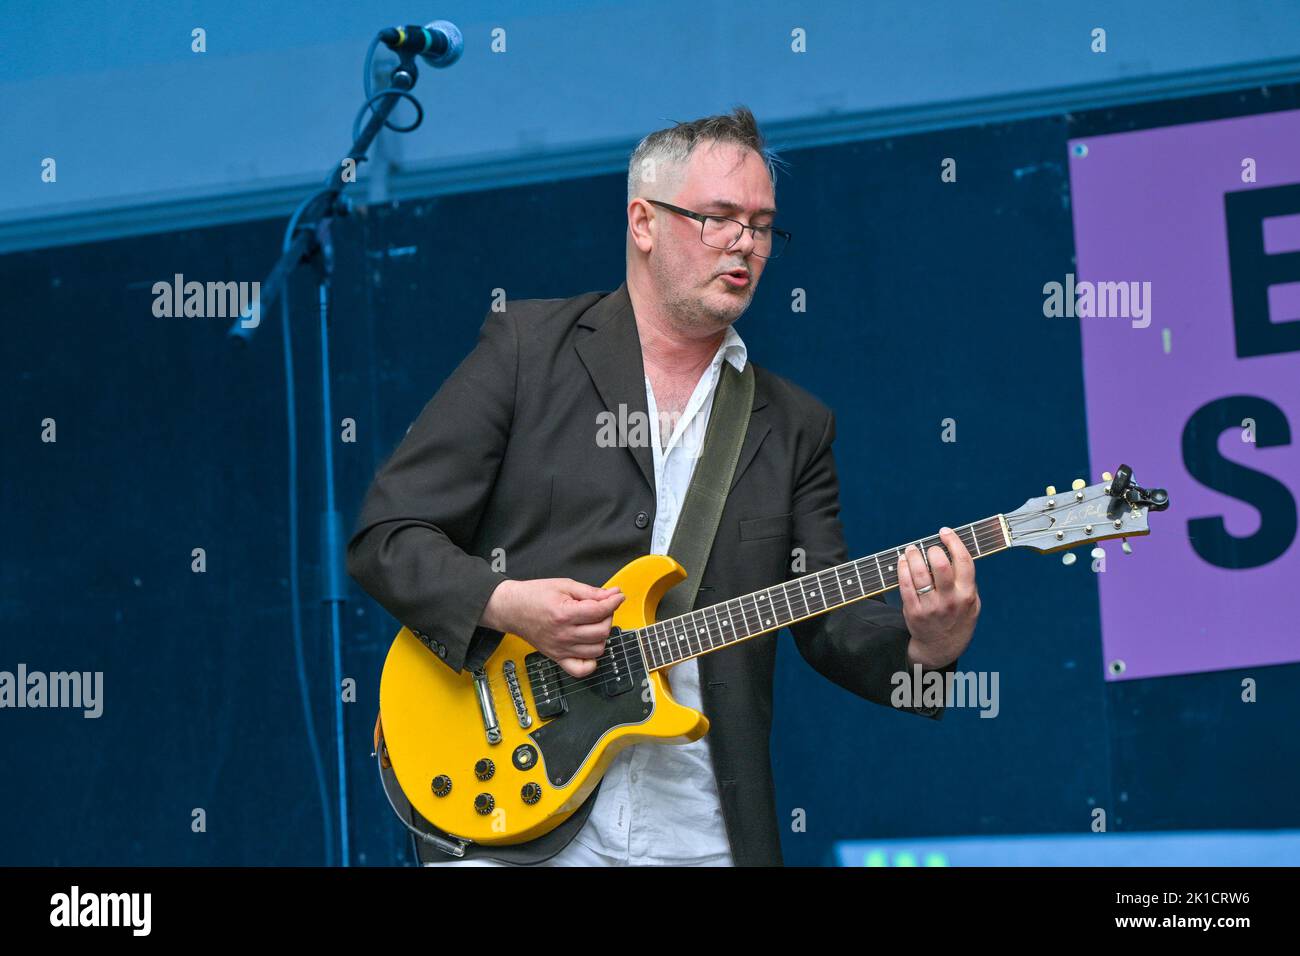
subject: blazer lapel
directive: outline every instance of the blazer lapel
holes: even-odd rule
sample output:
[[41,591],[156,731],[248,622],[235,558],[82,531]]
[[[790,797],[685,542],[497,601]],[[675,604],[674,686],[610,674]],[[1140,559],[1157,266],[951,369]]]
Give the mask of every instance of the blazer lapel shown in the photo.
[[[639,336],[627,286],[624,282],[618,289],[600,299],[579,318],[578,324],[593,331],[576,345],[576,349],[607,409],[619,420],[632,421],[633,413],[638,412],[648,422],[648,407],[645,391],[645,375]],[[756,376],[754,396],[749,424],[731,484],[732,489],[754,457],[771,428],[765,417],[753,415],[768,404],[766,382],[764,376]],[[634,445],[628,447],[652,492],[655,488],[652,449],[646,444]],[[620,417],[620,405],[625,411]]]
[[[580,317],[578,324],[593,331],[576,345],[576,349],[606,407],[618,421],[632,422],[634,413],[640,412],[639,418],[648,423],[648,409],[645,391],[645,377],[639,335],[625,282],[615,291],[603,297]],[[648,485],[655,491],[653,453],[648,444],[628,443],[628,450],[634,457]]]
[[729,490],[730,493],[756,454],[760,446],[772,428],[764,415],[755,414],[768,404],[766,393],[765,378],[756,374],[754,396],[746,435],[743,441]]

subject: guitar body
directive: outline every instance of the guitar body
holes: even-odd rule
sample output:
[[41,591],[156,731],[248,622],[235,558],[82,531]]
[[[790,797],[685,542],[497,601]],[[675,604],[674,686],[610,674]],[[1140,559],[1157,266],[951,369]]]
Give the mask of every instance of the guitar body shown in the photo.
[[[387,754],[404,795],[426,820],[450,835],[486,845],[510,845],[536,839],[557,827],[583,804],[620,750],[639,742],[684,744],[700,739],[710,727],[706,716],[673,700],[666,679],[659,672],[647,672],[636,637],[628,633],[652,623],[661,597],[687,575],[679,563],[666,555],[647,555],[630,562],[603,585],[620,587],[626,597],[613,616],[613,633],[593,675],[574,679],[517,635],[507,634],[480,672],[454,673],[405,627],[398,634],[387,656],[381,680],[380,703]],[[487,719],[481,697],[490,705]]]

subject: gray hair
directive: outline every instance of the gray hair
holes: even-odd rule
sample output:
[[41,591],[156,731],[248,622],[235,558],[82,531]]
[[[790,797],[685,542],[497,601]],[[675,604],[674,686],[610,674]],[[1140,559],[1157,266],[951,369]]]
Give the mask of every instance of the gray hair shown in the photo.
[[655,195],[648,198],[664,198],[679,189],[690,156],[698,144],[709,141],[731,143],[753,150],[759,154],[767,167],[775,194],[777,167],[785,168],[788,164],[765,144],[764,138],[751,111],[746,106],[736,106],[731,113],[707,117],[689,122],[678,122],[672,127],[654,132],[642,139],[631,155],[628,171],[628,204],[636,197],[645,195],[646,183],[653,183]]

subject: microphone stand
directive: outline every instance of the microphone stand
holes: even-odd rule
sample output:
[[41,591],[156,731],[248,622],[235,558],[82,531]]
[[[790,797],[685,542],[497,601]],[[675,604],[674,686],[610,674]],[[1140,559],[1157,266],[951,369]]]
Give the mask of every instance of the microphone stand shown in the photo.
[[[397,51],[400,61],[391,74],[389,86],[369,99],[370,117],[345,157],[332,169],[323,190],[305,202],[291,222],[292,232],[280,257],[262,284],[258,302],[235,321],[226,334],[238,343],[248,343],[260,323],[260,316],[282,294],[285,283],[300,264],[309,263],[317,275],[321,371],[320,378],[322,418],[324,511],[321,516],[322,568],[322,601],[328,608],[332,661],[340,849],[341,866],[350,866],[348,803],[342,691],[341,617],[346,595],[342,557],[343,540],[342,519],[336,507],[332,425],[333,421],[328,338],[334,257],[331,229],[335,218],[347,215],[351,204],[341,195],[350,181],[344,172],[365,161],[369,148],[399,100],[413,97],[406,96],[419,78],[413,51]],[[419,125],[419,121],[398,131],[407,132]]]

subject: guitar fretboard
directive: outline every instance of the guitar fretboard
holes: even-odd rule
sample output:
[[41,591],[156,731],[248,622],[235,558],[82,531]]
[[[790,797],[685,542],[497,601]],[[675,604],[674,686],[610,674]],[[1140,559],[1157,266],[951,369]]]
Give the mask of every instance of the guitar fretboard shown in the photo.
[[[829,611],[898,587],[897,566],[909,544],[917,544],[924,555],[935,544],[947,553],[947,549],[936,535],[800,577],[772,587],[661,621],[633,632],[637,635],[649,670],[656,670]],[[977,522],[954,529],[972,557],[976,559],[1008,548],[1001,514]]]

